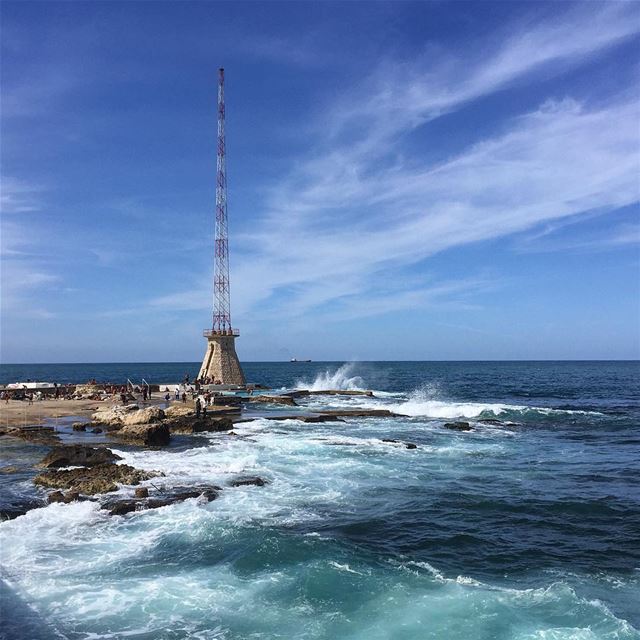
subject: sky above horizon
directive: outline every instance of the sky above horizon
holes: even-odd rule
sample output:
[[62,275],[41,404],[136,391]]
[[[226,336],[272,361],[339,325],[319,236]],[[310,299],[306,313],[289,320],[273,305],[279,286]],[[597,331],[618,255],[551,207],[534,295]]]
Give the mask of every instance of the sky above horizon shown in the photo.
[[6,362],[198,361],[205,353],[203,330],[211,325],[215,176],[217,67],[225,66],[232,319],[242,334],[236,344],[241,360],[512,359],[640,359],[640,37],[640,3],[296,2],[1,2],[2,49],[1,178],[2,226],[1,361]]

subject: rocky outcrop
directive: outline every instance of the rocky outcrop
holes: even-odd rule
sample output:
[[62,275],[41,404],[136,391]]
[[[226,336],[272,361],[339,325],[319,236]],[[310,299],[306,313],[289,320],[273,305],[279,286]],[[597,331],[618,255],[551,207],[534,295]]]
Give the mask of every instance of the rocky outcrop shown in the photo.
[[84,445],[64,445],[62,446],[57,446],[40,462],[38,466],[48,469],[75,466],[85,466],[87,467],[112,463],[122,458],[105,447],[98,447],[96,448]]
[[399,444],[403,445],[404,446],[408,449],[417,449],[417,445],[413,443],[408,442],[404,442],[394,439],[382,439],[382,442],[386,443]]
[[162,421],[165,416],[165,412],[158,407],[150,407],[126,412],[122,417],[122,424],[125,426],[141,425],[155,423]]
[[198,418],[194,415],[188,415],[164,421],[171,433],[182,434],[194,434],[204,432],[218,432],[231,430],[233,426],[233,422],[231,418],[222,416],[218,417],[202,416]]
[[233,487],[248,486],[257,486],[261,487],[266,485],[269,482],[257,476],[252,477],[243,477],[234,479],[229,482],[229,486]]
[[170,438],[170,432],[169,427],[166,423],[159,422],[148,424],[140,424],[136,423],[124,426],[116,431],[110,433],[111,436],[132,444],[136,444],[146,446],[165,446],[169,444]]
[[142,481],[160,474],[156,472],[149,472],[138,470],[128,465],[109,464],[107,463],[85,468],[77,468],[66,470],[47,470],[34,478],[34,483],[42,487],[73,491],[87,495],[92,495],[114,491],[118,489],[118,485],[137,485]]
[[295,414],[293,415],[269,416],[261,416],[261,419],[272,420],[294,420],[309,423],[334,422],[343,422],[343,420],[337,416],[325,415],[315,415]]
[[451,430],[462,431],[472,431],[473,429],[468,422],[460,421],[445,423],[443,427]]
[[175,487],[167,491],[162,492],[159,496],[149,497],[141,494],[137,499],[123,499],[111,500],[103,504],[103,508],[109,511],[110,515],[125,515],[132,512],[139,511],[167,506],[192,498],[198,498],[206,502],[210,502],[218,497],[220,488],[215,486],[197,486],[195,487]]
[[161,421],[165,415],[163,410],[157,407],[151,407],[140,409],[136,403],[124,406],[114,406],[100,409],[92,415],[92,422],[114,427],[153,423]]
[[5,433],[5,435],[21,439],[35,444],[52,445],[58,444],[60,440],[53,427],[43,426],[39,426],[27,426],[8,429]]
[[298,406],[293,397],[289,395],[264,395],[260,394],[249,398],[249,403],[262,403],[282,405],[289,406]]
[[347,409],[343,410],[329,410],[321,411],[320,414],[324,416],[357,417],[409,417],[405,415],[397,413],[384,409]]
[[61,491],[57,490],[48,495],[48,503],[63,503],[67,504],[81,499],[80,493],[77,491],[69,491],[65,494]]
[[343,390],[337,389],[335,390],[297,390],[286,393],[282,395],[294,398],[303,397],[311,395],[320,395],[361,396],[374,397],[373,391],[367,390]]
[[43,501],[35,499],[18,499],[5,504],[0,509],[0,521],[10,520],[25,514],[30,510],[41,507],[46,505]]

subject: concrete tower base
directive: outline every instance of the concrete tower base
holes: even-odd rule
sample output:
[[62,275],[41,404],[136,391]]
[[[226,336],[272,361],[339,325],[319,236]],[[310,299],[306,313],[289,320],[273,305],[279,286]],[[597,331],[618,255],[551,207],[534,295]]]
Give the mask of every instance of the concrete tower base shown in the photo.
[[208,377],[213,381],[218,381],[224,384],[245,385],[245,378],[235,348],[235,335],[228,333],[209,330],[203,333],[208,341],[207,349],[198,377],[200,379]]

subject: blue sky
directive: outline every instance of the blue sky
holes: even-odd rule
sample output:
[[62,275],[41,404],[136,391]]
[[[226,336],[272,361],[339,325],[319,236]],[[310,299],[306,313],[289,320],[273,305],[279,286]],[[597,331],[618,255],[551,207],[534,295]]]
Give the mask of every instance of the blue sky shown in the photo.
[[3,2],[2,11],[2,358],[4,362],[198,361],[205,351],[202,330],[210,325],[215,176],[216,76],[218,66],[226,68],[227,136],[233,322],[242,331],[236,347],[243,360],[322,359],[571,359],[640,358],[640,91],[640,3],[415,3]]

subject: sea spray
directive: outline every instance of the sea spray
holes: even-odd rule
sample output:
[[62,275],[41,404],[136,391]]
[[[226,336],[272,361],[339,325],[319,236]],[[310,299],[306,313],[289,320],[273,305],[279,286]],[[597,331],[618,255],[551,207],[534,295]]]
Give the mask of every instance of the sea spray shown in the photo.
[[352,362],[344,364],[334,371],[328,369],[323,373],[319,373],[312,382],[303,379],[296,381],[294,387],[297,389],[306,389],[314,391],[327,390],[363,390],[365,383],[361,377],[353,374],[356,364]]

